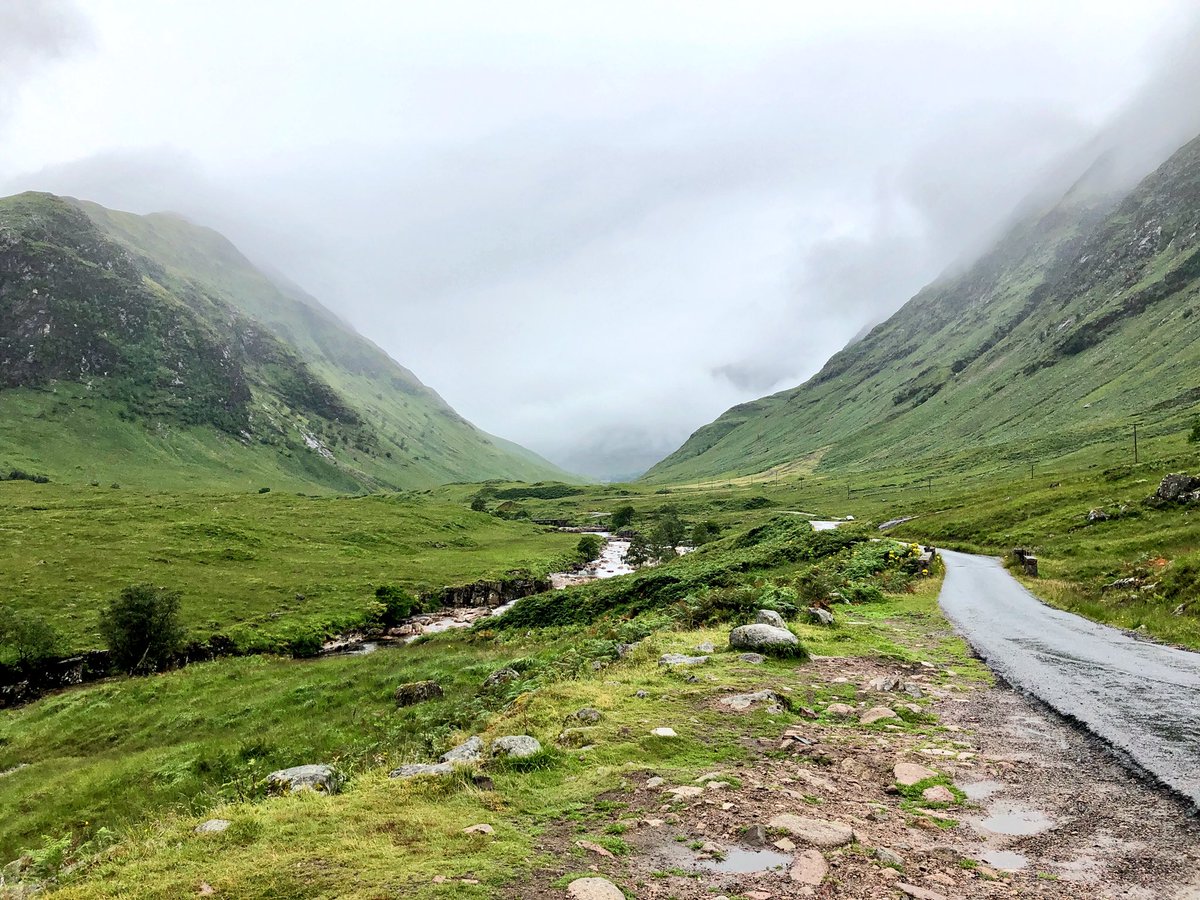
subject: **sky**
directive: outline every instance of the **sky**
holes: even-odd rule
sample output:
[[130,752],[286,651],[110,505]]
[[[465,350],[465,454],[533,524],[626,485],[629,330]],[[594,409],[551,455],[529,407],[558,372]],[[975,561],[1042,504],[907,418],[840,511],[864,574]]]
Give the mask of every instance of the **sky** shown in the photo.
[[1116,186],[1128,186],[1200,129],[1200,41],[1194,0],[1010,0],[1004,4],[950,0],[845,0],[841,3],[674,0],[482,3],[207,1],[202,4],[136,0],[5,0],[0,5],[0,193],[44,189],[138,212],[172,210],[223,232],[257,262],[298,283],[410,369],[480,427],[530,447],[570,470],[598,477],[625,477],[645,469],[731,405],[801,383],[858,333],[890,315],[924,284],[983,250],[1020,209],[1054,196],[1102,156]]

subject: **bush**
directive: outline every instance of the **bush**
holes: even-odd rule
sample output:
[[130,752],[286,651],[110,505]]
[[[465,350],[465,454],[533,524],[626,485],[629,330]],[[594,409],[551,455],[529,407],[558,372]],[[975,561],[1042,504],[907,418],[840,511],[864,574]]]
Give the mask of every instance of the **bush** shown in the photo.
[[179,593],[165,588],[144,584],[127,587],[100,612],[99,629],[112,655],[113,661],[118,668],[131,674],[142,674],[157,671],[169,665],[179,650],[184,638],[184,630],[179,620]]
[[419,598],[402,588],[396,586],[384,585],[376,589],[375,596],[382,606],[380,617],[382,623],[390,627],[396,625],[401,621],[421,611],[421,604]]
[[57,631],[41,617],[28,611],[19,612],[8,607],[0,607],[0,650],[10,656],[21,669],[29,669],[57,655],[61,644],[61,638]]
[[472,500],[470,504],[471,510],[478,512],[486,512],[488,508],[487,500],[484,497],[476,495]]
[[257,490],[259,494],[266,494],[271,491],[271,487],[261,487]]
[[1192,443],[1200,443],[1200,418],[1193,425],[1188,441]]
[[604,540],[596,534],[585,534],[580,539],[575,550],[581,562],[586,563],[590,562],[600,557],[605,544]]
[[628,527],[634,519],[636,512],[632,505],[625,505],[614,510],[610,518],[610,527],[614,530],[622,529]]
[[285,644],[287,652],[297,659],[304,659],[316,657],[320,654],[324,646],[325,637],[323,633],[314,629],[310,629],[296,632],[288,637]]
[[692,546],[697,547],[701,546],[719,537],[721,530],[721,526],[715,522],[711,521],[698,523],[693,526],[691,534],[691,542]]

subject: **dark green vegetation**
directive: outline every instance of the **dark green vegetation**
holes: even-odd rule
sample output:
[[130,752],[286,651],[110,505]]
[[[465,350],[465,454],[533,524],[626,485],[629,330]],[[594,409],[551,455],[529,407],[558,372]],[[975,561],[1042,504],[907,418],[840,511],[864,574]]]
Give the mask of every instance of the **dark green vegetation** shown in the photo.
[[652,482],[685,482],[756,473],[852,476],[924,461],[930,475],[981,471],[1061,460],[1125,439],[1132,421],[1142,423],[1142,437],[1184,433],[1192,426],[1200,396],[1200,144],[1197,138],[1123,199],[1088,200],[1075,190],[1052,209],[1018,224],[993,250],[969,268],[933,283],[865,338],[838,353],[805,385],[731,409],[647,473]]
[[528,524],[512,523],[421,494],[356,497],[312,497],[283,493],[147,495],[127,490],[0,481],[0,571],[5,573],[0,604],[19,613],[43,616],[63,637],[64,653],[102,647],[98,611],[129,585],[147,583],[179,591],[181,619],[190,640],[228,645],[240,651],[286,650],[377,619],[384,613],[375,591],[385,584],[418,594],[487,579],[547,574],[568,565],[578,538]]
[[56,481],[118,483],[149,487],[250,486],[321,487],[340,491],[423,486],[462,479],[539,478],[562,473],[527,450],[481,432],[454,412],[438,395],[299,289],[266,277],[219,234],[171,215],[138,216],[48,195],[28,193],[0,200],[0,465],[43,470]]
[[148,674],[170,666],[182,646],[186,634],[179,618],[179,592],[151,585],[134,585],[126,588],[99,612],[99,627],[116,668],[129,674]]

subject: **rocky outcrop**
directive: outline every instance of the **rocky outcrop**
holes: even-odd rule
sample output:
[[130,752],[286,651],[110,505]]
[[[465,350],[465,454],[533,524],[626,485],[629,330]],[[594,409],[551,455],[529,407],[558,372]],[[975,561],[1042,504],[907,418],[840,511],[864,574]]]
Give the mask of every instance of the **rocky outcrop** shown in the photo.
[[1193,476],[1186,473],[1170,473],[1164,477],[1155,493],[1148,501],[1155,504],[1200,502],[1200,476]]
[[524,576],[500,580],[481,580],[471,584],[445,587],[429,596],[434,605],[444,607],[497,607],[522,598],[550,590],[552,586],[548,579]]

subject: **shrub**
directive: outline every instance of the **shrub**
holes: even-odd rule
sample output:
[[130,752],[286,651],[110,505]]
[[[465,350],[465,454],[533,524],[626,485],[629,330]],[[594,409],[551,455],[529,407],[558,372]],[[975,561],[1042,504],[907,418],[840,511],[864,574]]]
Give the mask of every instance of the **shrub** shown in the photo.
[[471,510],[478,512],[486,512],[488,507],[487,501],[484,497],[476,495],[472,500],[470,506]]
[[1192,443],[1200,443],[1200,418],[1193,425],[1188,441]]
[[580,539],[575,550],[581,562],[587,563],[599,558],[604,547],[605,542],[602,538],[594,534],[585,534]]
[[711,521],[707,521],[695,524],[691,532],[691,542],[692,546],[697,547],[701,546],[717,538],[720,534],[721,530],[721,526],[715,522]]
[[271,491],[271,487],[261,487],[257,490],[259,494],[266,494]]
[[8,607],[0,607],[0,648],[14,659],[19,668],[28,669],[57,655],[61,642],[59,633],[42,618],[34,613],[26,611],[19,612]]
[[612,512],[610,519],[610,527],[615,530],[622,529],[628,527],[634,519],[636,512],[632,505],[623,505]]
[[316,629],[310,629],[295,632],[286,639],[285,645],[287,652],[297,659],[313,658],[320,654],[324,646],[324,634]]
[[421,611],[421,602],[416,596],[402,588],[396,586],[384,585],[376,589],[375,596],[382,606],[380,617],[382,623],[390,627],[397,624],[401,621]]
[[131,674],[142,674],[156,671],[170,664],[184,640],[184,630],[179,620],[179,593],[165,588],[144,584],[130,586],[122,590],[119,596],[100,611],[99,629],[112,655],[113,661],[118,668]]

